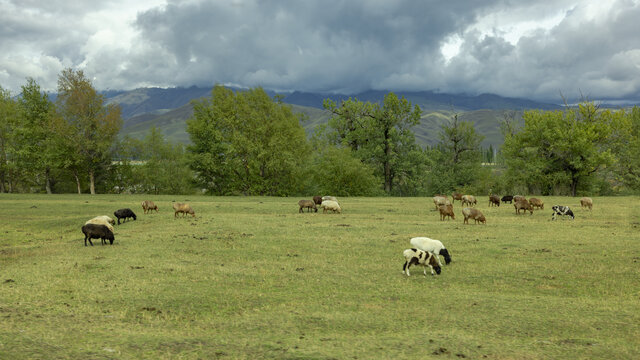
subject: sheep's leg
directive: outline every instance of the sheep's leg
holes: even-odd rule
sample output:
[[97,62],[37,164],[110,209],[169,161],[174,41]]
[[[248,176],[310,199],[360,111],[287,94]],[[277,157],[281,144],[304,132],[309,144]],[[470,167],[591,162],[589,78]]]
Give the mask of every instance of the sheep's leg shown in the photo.
[[404,270],[407,276],[410,276],[410,272],[409,269],[411,265],[411,262],[407,261],[406,260]]

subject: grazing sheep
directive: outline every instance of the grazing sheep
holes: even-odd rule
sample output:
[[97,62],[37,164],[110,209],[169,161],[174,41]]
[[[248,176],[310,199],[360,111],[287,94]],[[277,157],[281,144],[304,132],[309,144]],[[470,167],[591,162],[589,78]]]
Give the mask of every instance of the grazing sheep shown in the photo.
[[92,247],[93,245],[91,239],[100,239],[103,245],[107,242],[105,241],[109,239],[111,246],[115,240],[113,232],[105,225],[97,224],[86,224],[82,227],[82,231],[85,237],[84,240],[84,245],[87,246],[87,239]]
[[109,217],[107,216],[99,216],[94,218],[93,218],[85,222],[85,225],[89,224],[93,224],[104,225],[112,232],[114,232],[114,228],[113,225],[116,222]]
[[433,276],[434,274],[434,269],[438,276],[441,272],[441,268],[438,263],[438,262],[433,254],[429,252],[413,248],[411,249],[407,249],[402,252],[405,258],[405,262],[403,266],[403,273],[410,277],[409,269],[411,265],[422,265],[424,269],[424,275],[427,276],[426,268],[429,267]]
[[464,208],[462,211],[464,218],[463,224],[468,224],[468,220],[469,218],[474,219],[476,225],[479,222],[485,224],[486,226],[486,219],[482,213],[482,212],[477,209],[473,208]]
[[435,196],[434,195],[433,200],[435,206],[435,210],[438,210],[441,205],[447,205],[451,204],[447,198],[440,196]]
[[506,202],[512,203],[513,201],[513,196],[511,195],[506,195],[502,197],[501,200],[504,203],[508,203]]
[[489,205],[490,207],[494,205],[499,207],[500,205],[500,199],[498,195],[490,195],[489,200]]
[[462,206],[467,205],[474,206],[478,203],[477,202],[476,198],[472,195],[463,195],[462,200]]
[[580,199],[581,208],[587,208],[590,210],[592,210],[593,202],[591,198],[589,197],[584,197]]
[[118,226],[120,223],[120,219],[124,219],[123,222],[124,222],[129,218],[133,218],[134,222],[137,219],[135,214],[132,210],[128,208],[124,208],[124,209],[115,210],[114,215],[117,219]]
[[333,201],[338,202],[337,198],[333,196],[323,196],[322,199],[322,201],[329,200]]
[[182,213],[184,218],[185,214],[189,214],[195,217],[195,213],[194,211],[189,204],[185,203],[175,203],[173,204],[174,214],[174,218],[176,218],[178,213]]
[[317,212],[317,208],[315,202],[311,200],[301,200],[298,202],[299,208],[299,213],[303,213],[303,209],[306,208],[308,209],[308,212],[310,212],[312,208],[316,212]]
[[448,251],[442,243],[441,241],[424,237],[415,237],[410,240],[410,244],[418,249],[432,253],[437,256],[437,260],[440,266],[442,266],[439,256],[442,255],[445,259],[445,263],[448,265],[451,261],[451,257]]
[[158,208],[156,204],[152,201],[151,201],[146,200],[142,202],[143,213],[151,212],[152,210],[156,210],[156,212],[158,212]]
[[568,216],[572,219],[576,219],[572,211],[568,206],[554,205],[552,208],[553,213],[552,216],[552,220],[556,220],[556,215],[567,216]]
[[330,200],[324,200],[321,205],[323,209],[323,213],[326,213],[328,209],[334,213],[336,212],[340,214],[341,212],[341,208],[337,201]]
[[514,203],[515,202],[520,201],[527,201],[527,199],[523,196],[519,195],[515,195],[513,198]]
[[524,212],[525,214],[528,209],[530,211],[530,215],[534,214],[533,213],[533,208],[531,204],[527,201],[526,200],[522,200],[520,201],[515,201],[514,207],[516,212],[516,214],[520,214],[520,210],[524,210],[523,214]]
[[452,196],[452,203],[456,202],[454,201],[457,200],[458,200],[462,202],[462,198],[463,194],[459,193],[453,193]]
[[446,205],[440,205],[438,208],[440,215],[441,222],[442,221],[444,221],[446,217],[450,217],[451,219],[455,220],[455,215],[453,210],[453,206],[452,204],[448,204]]
[[321,205],[322,201],[322,197],[320,196],[315,196],[314,195],[313,200],[316,205]]
[[541,199],[535,198],[530,198],[529,201],[530,205],[531,203],[532,208],[544,209],[544,203]]

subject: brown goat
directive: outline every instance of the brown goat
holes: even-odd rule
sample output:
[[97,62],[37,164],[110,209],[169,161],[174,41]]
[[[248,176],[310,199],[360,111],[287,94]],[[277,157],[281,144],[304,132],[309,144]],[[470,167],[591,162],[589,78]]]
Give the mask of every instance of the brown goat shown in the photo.
[[520,214],[520,210],[524,209],[524,213],[526,213],[527,210],[529,210],[531,215],[533,214],[533,208],[531,204],[528,201],[524,200],[525,201],[520,200],[522,201],[517,201],[514,203],[514,207],[516,211],[516,214]]
[[440,205],[438,209],[439,209],[440,217],[441,221],[444,221],[446,217],[450,217],[451,219],[455,220],[455,215],[453,211],[453,206],[452,204],[448,204],[446,205]]
[[463,224],[468,224],[468,219],[470,218],[475,220],[475,225],[479,222],[486,224],[486,219],[482,213],[482,212],[474,208],[464,208],[462,211],[464,218]]
[[493,205],[498,206],[499,208],[500,204],[500,197],[497,195],[490,195],[489,200],[489,205],[490,207]]
[[587,209],[592,210],[593,202],[591,198],[589,197],[584,197],[580,199],[581,207],[582,208],[589,208]]
[[544,209],[544,203],[541,199],[535,198],[530,198],[529,201],[530,205],[531,203],[532,208]]
[[142,202],[142,205],[143,211],[146,215],[147,212],[151,212],[152,210],[156,210],[156,212],[158,212],[158,208],[153,201],[150,201],[146,200]]
[[310,212],[312,208],[316,212],[317,212],[317,208],[315,202],[311,200],[301,200],[298,202],[299,208],[299,213],[303,213],[303,211],[306,207],[308,213],[309,212]]

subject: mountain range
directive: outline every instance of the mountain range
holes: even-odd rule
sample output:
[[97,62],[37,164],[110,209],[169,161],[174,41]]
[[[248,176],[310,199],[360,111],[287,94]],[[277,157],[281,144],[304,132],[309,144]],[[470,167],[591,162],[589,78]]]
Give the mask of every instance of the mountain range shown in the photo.
[[[395,95],[403,96],[413,104],[420,106],[423,112],[420,124],[413,128],[417,143],[422,146],[430,146],[438,143],[441,126],[457,114],[460,120],[473,122],[477,132],[484,136],[482,147],[499,146],[502,142],[502,136],[499,129],[499,124],[507,112],[520,121],[523,111],[531,109],[551,110],[562,109],[561,105],[533,101],[526,99],[503,97],[492,94],[471,95],[438,93],[433,91],[413,92],[397,91]],[[206,88],[193,86],[188,88],[141,88],[129,91],[110,91],[104,93],[108,103],[116,103],[120,105],[124,122],[120,135],[143,139],[151,127],[155,127],[162,132],[169,141],[189,144],[189,137],[186,131],[186,121],[193,113],[192,100],[211,96],[211,88]],[[266,90],[270,95],[280,95],[283,102],[292,106],[293,111],[304,114],[306,119],[301,123],[309,135],[319,124],[326,123],[330,116],[323,108],[322,104],[325,99],[329,98],[339,103],[343,99],[354,98],[361,101],[380,102],[389,91],[370,91],[349,95],[301,92],[279,93]]]

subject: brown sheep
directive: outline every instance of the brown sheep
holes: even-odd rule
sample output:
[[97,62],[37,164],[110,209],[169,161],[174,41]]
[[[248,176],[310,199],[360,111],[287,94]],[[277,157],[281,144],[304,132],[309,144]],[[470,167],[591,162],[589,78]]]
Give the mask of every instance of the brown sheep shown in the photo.
[[482,213],[482,212],[474,208],[464,208],[462,211],[464,218],[463,224],[468,224],[468,219],[470,218],[475,220],[475,225],[479,222],[486,224],[486,219]]
[[448,204],[446,205],[440,205],[438,209],[439,209],[440,217],[441,221],[444,221],[446,217],[450,217],[451,219],[455,220],[455,215],[453,211],[453,206],[452,204]]
[[451,204],[447,198],[440,196],[435,196],[434,195],[433,200],[435,206],[435,210],[438,210],[439,206],[442,205],[446,205]]
[[452,203],[456,201],[454,200],[458,200],[462,202],[462,198],[463,194],[459,193],[453,193],[452,196]]
[[489,205],[490,207],[493,205],[498,206],[499,208],[500,204],[500,197],[497,195],[490,195],[489,200]]
[[520,210],[523,209],[525,214],[528,209],[530,211],[530,215],[534,214],[533,213],[533,208],[531,204],[527,201],[526,200],[522,201],[517,201],[514,203],[514,207],[516,211],[516,214],[520,214]]
[[191,208],[189,204],[183,203],[173,203],[173,208],[175,212],[174,214],[174,218],[177,217],[177,213],[182,213],[184,218],[185,214],[189,214],[195,217],[195,213],[193,209]]
[[303,213],[305,208],[307,209],[307,212],[310,212],[312,208],[316,212],[318,211],[315,202],[311,200],[301,200],[298,202],[299,208],[299,213]]
[[515,195],[513,198],[513,202],[522,201],[527,201],[527,199],[523,196],[519,195]]
[[321,205],[322,201],[322,196],[315,196],[314,195],[313,200],[316,205]]
[[530,205],[531,203],[532,208],[544,209],[544,203],[541,199],[535,198],[530,198],[529,201]]
[[465,205],[475,206],[477,203],[477,202],[476,198],[472,195],[463,195],[462,198],[462,203],[463,207]]
[[153,201],[150,201],[146,200],[142,202],[142,205],[143,211],[146,215],[147,212],[151,212],[152,210],[156,210],[156,212],[158,212],[158,208]]
[[584,197],[580,199],[581,208],[587,208],[590,210],[592,210],[593,202],[591,198],[589,197]]

